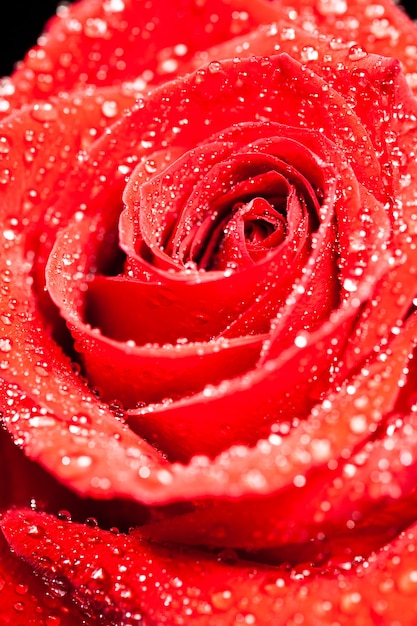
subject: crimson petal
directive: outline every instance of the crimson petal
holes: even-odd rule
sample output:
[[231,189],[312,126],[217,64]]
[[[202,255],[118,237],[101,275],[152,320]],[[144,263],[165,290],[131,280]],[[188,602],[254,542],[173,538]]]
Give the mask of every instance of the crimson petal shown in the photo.
[[306,564],[296,570],[256,565],[237,561],[230,563],[206,554],[156,546],[132,537],[114,534],[84,525],[58,521],[51,516],[25,510],[8,512],[1,523],[3,533],[15,551],[42,575],[51,590],[57,583],[85,612],[99,614],[102,626],[128,621],[133,624],[176,623],[181,620],[208,626],[243,621],[267,626],[273,614],[277,626],[283,626],[303,617],[304,623],[330,626],[336,622],[344,626],[354,623],[371,626],[377,622],[394,623],[398,617],[398,607],[401,606],[401,622],[403,626],[413,626],[415,619],[416,528],[412,527],[389,546],[370,556],[368,560],[358,565],[350,564],[350,570],[314,570]]

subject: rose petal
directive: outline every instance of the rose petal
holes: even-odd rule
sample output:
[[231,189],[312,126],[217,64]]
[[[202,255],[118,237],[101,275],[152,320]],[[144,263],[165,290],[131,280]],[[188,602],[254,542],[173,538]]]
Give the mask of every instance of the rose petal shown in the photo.
[[[417,28],[402,9],[389,0],[378,0],[378,4],[367,4],[365,0],[352,0],[335,3],[324,0],[317,2],[313,0],[292,0],[288,1],[284,0],[280,5],[280,12],[296,11],[300,22],[309,22],[321,32],[344,41],[350,41],[358,43],[371,53],[400,59],[405,70],[408,74],[411,83],[415,83],[415,53],[412,47],[416,40],[417,34]],[[361,20],[357,19],[360,14]]]
[[[355,622],[372,626],[376,619],[389,623],[396,621],[400,605],[402,626],[413,626],[415,617],[415,557],[416,529],[412,527],[395,541],[390,547],[370,556],[369,560],[349,570],[319,571],[306,566],[294,571],[239,562],[228,563],[206,554],[159,547],[127,536],[118,535],[81,525],[61,522],[43,514],[23,510],[9,512],[2,521],[2,529],[9,543],[17,553],[40,572],[51,588],[58,582],[70,597],[85,610],[99,614],[103,626],[128,619],[132,623],[175,623],[192,620],[194,624],[211,625],[240,621],[267,624],[273,614],[283,626],[295,618],[330,626],[336,622],[346,626]],[[35,529],[42,534],[42,542],[36,535]]]
[[[174,519],[152,524],[144,531],[155,539],[257,550],[264,548],[294,546],[295,555],[304,554],[305,544],[313,558],[314,550],[319,553],[337,537],[346,532],[346,524],[356,520],[359,535],[368,510],[371,519],[387,505],[388,494],[392,500],[391,509],[403,510],[413,484],[413,456],[415,432],[412,427],[414,420],[406,420],[403,434],[398,423],[398,449],[390,448],[394,438],[385,438],[385,429],[391,432],[394,421],[390,416],[401,388],[392,386],[391,373],[396,381],[404,368],[404,358],[407,362],[411,346],[415,344],[414,336],[417,319],[414,315],[389,349],[389,356],[376,359],[364,366],[361,374],[347,380],[339,392],[326,397],[321,404],[314,408],[308,420],[291,426],[285,423],[277,424],[269,439],[258,444],[258,466],[252,464],[246,468],[247,481],[260,491],[270,490],[271,496],[266,498],[244,498],[197,505],[196,510]],[[386,471],[392,466],[389,485],[372,486],[378,479],[374,471],[381,455],[385,454]],[[411,523],[414,507],[410,507],[409,517],[404,513],[397,522],[388,517],[385,521],[387,532],[403,529],[402,523]],[[269,459],[275,445],[275,465],[280,471],[272,470],[269,480],[260,471],[261,464]],[[406,469],[394,460],[404,446],[406,433],[408,437],[409,464]],[[243,464],[252,454],[235,451]],[[373,440],[375,430],[382,439]],[[311,544],[318,536],[322,536],[315,546]],[[404,484],[400,490],[394,480]],[[358,470],[351,469],[360,462]],[[327,503],[330,508],[323,508],[323,503]],[[365,485],[370,485],[368,494]],[[272,490],[272,479],[276,485]]]
[[[236,34],[246,32],[266,16],[254,7],[255,17],[250,11],[243,20],[233,6],[240,4],[213,0],[209,6],[198,5],[188,0],[180,0],[174,4],[160,0],[153,0],[145,5],[139,0],[102,1],[98,0],[86,0],[83,2],[61,7],[56,16],[49,22],[46,33],[40,39],[38,45],[31,49],[10,80],[5,82],[1,100],[1,110],[10,113],[14,108],[35,100],[43,100],[61,92],[87,85],[107,86],[120,85],[122,81],[135,81],[136,90],[147,91],[148,85],[163,82],[176,75],[178,64],[195,52],[228,38],[232,31]],[[216,28],[207,28],[212,14],[217,14]],[[194,28],[187,27],[191,21]],[[266,3],[264,13],[268,11]]]
[[33,573],[32,568],[16,557],[10,550],[4,537],[0,537],[0,589],[1,619],[4,626],[15,626],[20,623],[29,626],[38,626],[42,624],[50,626],[72,626],[76,623],[82,626],[89,626],[97,623],[95,618],[84,615],[70,602],[63,598],[59,588],[51,589],[46,588],[39,579]]

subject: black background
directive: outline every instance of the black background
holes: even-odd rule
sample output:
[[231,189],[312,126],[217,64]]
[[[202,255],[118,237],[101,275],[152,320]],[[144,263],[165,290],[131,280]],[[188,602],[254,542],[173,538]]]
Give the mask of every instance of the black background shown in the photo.
[[[48,18],[54,14],[58,0],[6,0],[8,17],[4,18],[4,7],[0,21],[0,77],[11,73],[15,62],[23,58],[26,51],[34,44]],[[402,4],[406,7],[411,17],[417,18],[417,5],[415,0],[403,0]]]

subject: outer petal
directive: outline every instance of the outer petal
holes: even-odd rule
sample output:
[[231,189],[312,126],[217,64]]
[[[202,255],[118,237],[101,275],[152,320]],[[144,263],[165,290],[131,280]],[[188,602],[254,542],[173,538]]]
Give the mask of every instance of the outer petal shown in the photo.
[[381,0],[376,4],[370,4],[363,0],[350,0],[339,2],[330,2],[326,0],[288,0],[279,0],[274,2],[280,15],[293,11],[297,11],[297,19],[305,24],[310,22],[310,27],[316,27],[320,32],[328,34],[343,41],[350,41],[358,43],[369,52],[389,57],[396,57],[401,60],[404,70],[408,76],[411,85],[415,87],[416,80],[415,67],[416,56],[415,43],[417,36],[416,26],[407,16],[403,10],[390,0]]
[[1,620],[2,626],[72,626],[76,623],[80,626],[92,626],[98,623],[95,617],[90,617],[81,614],[71,601],[69,602],[63,596],[59,587],[47,589],[33,573],[32,567],[25,564],[11,552],[3,536],[0,540],[0,600]]
[[41,574],[49,588],[58,582],[66,592],[87,614],[91,611],[99,616],[102,626],[118,623],[153,625],[191,623],[204,626],[248,623],[268,625],[273,614],[276,626],[300,622],[308,626],[352,625],[371,626],[377,623],[395,623],[401,606],[401,626],[413,626],[415,622],[416,600],[416,530],[413,526],[391,545],[370,556],[369,560],[349,570],[317,571],[305,565],[297,570],[257,566],[237,561],[231,563],[206,554],[159,547],[127,536],[117,535],[83,525],[60,522],[50,516],[22,510],[9,512],[2,521],[3,532],[11,546],[18,554]]
[[230,33],[243,33],[264,20],[269,21],[275,13],[266,2],[255,2],[249,13],[239,13],[240,0],[227,1],[213,0],[209,5],[195,3],[190,0],[179,0],[174,3],[167,0],[153,0],[147,3],[140,0],[85,0],[59,9],[57,16],[50,21],[46,33],[40,38],[37,46],[30,50],[10,80],[6,78],[1,89],[0,112],[10,113],[14,108],[35,100],[44,100],[59,92],[72,90],[86,84],[102,86],[120,85],[122,81],[135,80],[137,89],[147,90],[148,84],[156,84],[176,75],[179,62],[190,57],[198,50],[203,50],[230,37]]

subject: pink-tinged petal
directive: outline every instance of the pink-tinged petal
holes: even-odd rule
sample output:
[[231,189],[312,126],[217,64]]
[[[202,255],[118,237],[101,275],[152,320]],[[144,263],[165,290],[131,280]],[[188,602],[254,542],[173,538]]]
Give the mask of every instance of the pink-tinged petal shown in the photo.
[[103,626],[118,623],[153,625],[190,623],[207,626],[243,623],[269,624],[273,614],[276,626],[300,622],[309,626],[351,625],[372,626],[377,623],[395,623],[401,606],[401,626],[413,626],[415,622],[416,598],[416,529],[412,526],[390,545],[381,549],[359,564],[347,563],[345,569],[328,569],[312,568],[305,564],[295,570],[251,564],[236,559],[232,562],[201,552],[191,552],[178,548],[161,547],[136,538],[107,532],[83,525],[59,521],[50,516],[26,510],[15,510],[6,514],[1,524],[4,535],[12,548],[41,575],[50,588],[57,584],[85,611],[97,614]]

